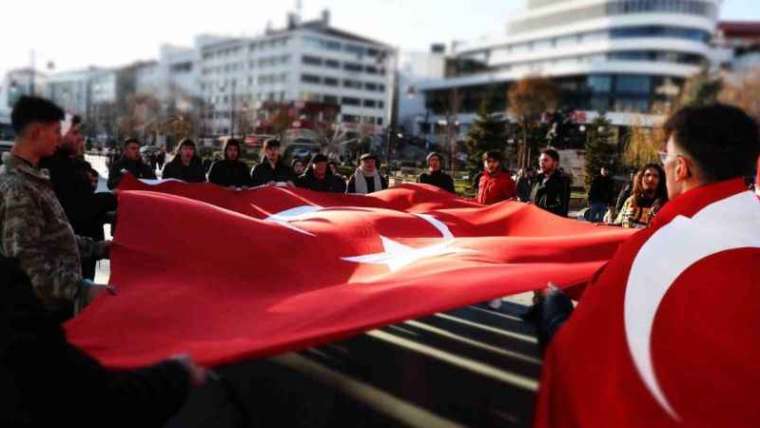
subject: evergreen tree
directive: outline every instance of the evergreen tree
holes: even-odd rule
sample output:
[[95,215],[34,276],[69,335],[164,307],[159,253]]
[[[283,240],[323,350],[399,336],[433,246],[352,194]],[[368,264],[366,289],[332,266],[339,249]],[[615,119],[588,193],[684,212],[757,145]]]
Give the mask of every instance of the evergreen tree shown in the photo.
[[506,147],[506,125],[504,121],[494,117],[491,113],[491,101],[487,98],[480,104],[476,118],[469,130],[465,143],[468,151],[468,167],[472,172],[480,169],[482,162],[482,155],[489,150],[493,150],[504,151]]
[[585,147],[585,184],[589,186],[594,177],[599,174],[601,167],[606,167],[611,170],[615,169],[618,157],[616,145],[612,138],[611,122],[604,116],[600,115],[587,125],[587,135]]

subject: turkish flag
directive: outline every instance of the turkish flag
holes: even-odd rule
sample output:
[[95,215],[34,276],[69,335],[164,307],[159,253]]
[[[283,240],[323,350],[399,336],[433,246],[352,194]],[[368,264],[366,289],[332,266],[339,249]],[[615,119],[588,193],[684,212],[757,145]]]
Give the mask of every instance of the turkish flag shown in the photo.
[[383,325],[520,292],[545,287],[549,280],[565,287],[585,283],[631,233],[618,228],[600,227],[554,216],[533,206],[511,201],[485,207],[427,185],[406,185],[366,196],[320,193],[295,188],[266,187],[237,191],[208,184],[186,184],[175,180],[151,186],[126,176],[119,191],[118,223],[111,255],[111,283],[120,290],[117,296],[103,294],[65,327],[70,340],[110,367],[125,368],[151,363],[176,353],[188,352],[203,365],[214,365],[304,348],[342,338]]
[[760,200],[747,190],[743,180],[736,179],[694,189],[669,202],[657,215],[650,226],[627,240],[594,282],[588,285],[577,309],[553,339],[544,360],[536,419],[536,427],[757,427],[760,423],[760,400],[756,392],[760,381],[760,318],[757,311],[760,292]]

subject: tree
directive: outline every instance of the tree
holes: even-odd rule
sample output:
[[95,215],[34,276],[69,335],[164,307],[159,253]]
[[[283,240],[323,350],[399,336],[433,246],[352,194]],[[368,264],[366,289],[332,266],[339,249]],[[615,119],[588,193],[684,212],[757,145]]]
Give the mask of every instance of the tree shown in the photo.
[[721,92],[718,97],[719,101],[741,108],[760,123],[760,70],[756,70],[752,72],[726,80]]
[[550,79],[534,76],[529,76],[519,81],[508,90],[509,113],[513,115],[522,129],[522,138],[518,148],[518,168],[524,168],[529,165],[533,151],[529,144],[528,137],[531,131],[539,125],[543,114],[555,110],[559,100],[559,89]]
[[468,153],[468,168],[472,171],[478,170],[482,161],[482,155],[489,150],[496,150],[503,151],[506,146],[506,129],[504,121],[496,118],[491,114],[491,103],[490,98],[486,98],[481,103],[478,110],[477,115],[469,131],[465,141]]
[[721,91],[723,83],[720,77],[711,76],[708,72],[704,71],[688,79],[684,85],[681,95],[677,103],[677,107],[696,106],[702,106],[717,103],[718,96]]
[[638,170],[646,164],[658,161],[658,151],[664,139],[664,130],[660,127],[650,128],[642,126],[640,120],[634,120],[628,135],[623,156],[623,161],[626,167],[634,170]]
[[606,167],[610,169],[615,169],[617,157],[617,150],[612,138],[611,122],[601,114],[590,123],[587,127],[587,137],[585,147],[585,182],[588,187],[593,178],[597,175],[602,167]]

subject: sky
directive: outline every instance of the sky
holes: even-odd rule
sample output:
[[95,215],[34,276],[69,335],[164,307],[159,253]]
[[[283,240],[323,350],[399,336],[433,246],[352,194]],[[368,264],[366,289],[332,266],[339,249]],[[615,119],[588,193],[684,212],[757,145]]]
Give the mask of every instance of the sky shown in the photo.
[[[91,65],[108,66],[123,65],[139,59],[156,59],[161,43],[191,46],[195,35],[201,33],[232,35],[253,35],[261,33],[270,21],[275,28],[284,26],[286,13],[295,8],[296,1],[232,0],[194,1],[182,2],[154,0],[28,0],[5,2],[0,23],[0,77],[8,70],[30,65],[32,49],[39,69],[52,62],[58,71],[82,68]],[[391,44],[403,50],[427,50],[430,44],[438,42],[449,43],[453,40],[468,40],[503,31],[508,17],[524,8],[524,0],[302,0],[304,19],[317,18],[323,9],[330,8],[333,26]],[[725,0],[721,13],[722,20],[760,20],[759,0]]]

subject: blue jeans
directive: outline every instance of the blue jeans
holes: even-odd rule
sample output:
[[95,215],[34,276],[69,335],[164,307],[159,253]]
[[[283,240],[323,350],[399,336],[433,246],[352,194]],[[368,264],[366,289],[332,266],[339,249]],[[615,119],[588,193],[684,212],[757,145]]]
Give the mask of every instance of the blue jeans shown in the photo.
[[590,204],[589,213],[589,221],[594,222],[601,222],[604,218],[608,207],[606,203],[600,203],[596,202]]

